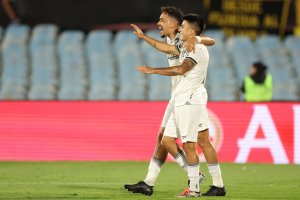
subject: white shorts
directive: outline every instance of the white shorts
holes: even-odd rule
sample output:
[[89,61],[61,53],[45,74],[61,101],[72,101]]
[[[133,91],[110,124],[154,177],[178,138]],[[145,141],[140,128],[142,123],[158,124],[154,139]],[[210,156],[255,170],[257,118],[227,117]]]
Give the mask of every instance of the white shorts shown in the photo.
[[197,142],[198,132],[208,129],[208,116],[207,109],[205,104],[192,104],[194,105],[189,104],[191,105],[186,105],[175,107],[174,108],[167,123],[165,128],[164,135],[167,136],[175,138],[180,138],[182,142],[182,143],[191,142]]
[[170,101],[169,102],[164,113],[163,119],[162,120],[161,127],[164,127],[162,128],[166,127],[166,125],[173,111],[174,107],[174,103]]

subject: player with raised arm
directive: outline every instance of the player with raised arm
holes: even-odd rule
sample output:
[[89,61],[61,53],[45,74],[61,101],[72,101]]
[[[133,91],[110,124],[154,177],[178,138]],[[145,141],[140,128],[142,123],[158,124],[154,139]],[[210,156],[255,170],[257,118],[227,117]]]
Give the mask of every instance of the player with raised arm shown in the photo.
[[[124,187],[130,191],[151,195],[153,191],[153,186],[162,165],[166,159],[167,155],[166,150],[162,147],[161,142],[162,137],[164,132],[164,128],[170,116],[170,114],[174,108],[174,103],[170,101],[167,107],[163,120],[160,133],[159,133],[155,150],[153,157],[150,162],[147,175],[145,180],[133,185],[126,184]],[[178,31],[180,24],[182,20],[180,18],[181,12],[179,9],[172,7],[162,7],[162,13],[159,20],[158,25],[161,32],[162,37],[167,37],[167,43],[175,45],[178,47],[182,47],[182,42],[179,37]],[[203,131],[198,137],[198,142],[202,148],[206,158],[208,164],[213,163],[213,164],[210,168],[215,168],[219,170],[219,172],[215,173],[212,180],[218,179],[222,180],[221,175],[220,168],[219,168],[215,150],[210,142],[209,138],[208,131]],[[154,47],[162,51],[169,47],[164,45],[165,43],[155,40],[143,34],[143,33],[136,25],[132,25],[134,29],[137,36],[145,40]],[[174,54],[168,54],[169,65],[172,66],[179,64],[179,56],[178,58],[179,50]],[[186,168],[185,155],[178,149],[180,153],[175,159],[185,170]],[[208,37],[201,37],[196,39],[206,45],[214,45],[214,40]],[[174,92],[177,85],[178,76],[172,76],[172,96]],[[195,37],[192,37],[188,39],[189,44],[185,47],[192,51],[195,41]],[[218,170],[208,170],[211,172],[214,172]],[[211,194],[214,196],[219,195],[217,194]],[[222,188],[220,184],[218,186]],[[215,186],[216,181],[214,181]]]

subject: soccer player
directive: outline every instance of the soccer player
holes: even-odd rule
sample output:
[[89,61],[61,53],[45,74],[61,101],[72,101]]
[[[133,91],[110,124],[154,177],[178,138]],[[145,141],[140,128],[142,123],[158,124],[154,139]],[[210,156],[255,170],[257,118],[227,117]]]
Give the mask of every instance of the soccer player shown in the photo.
[[[153,186],[163,164],[168,154],[161,144],[161,140],[163,135],[166,124],[174,107],[174,102],[170,101],[165,112],[161,127],[162,127],[160,133],[159,133],[155,150],[153,157],[150,162],[147,175],[145,180],[133,185],[125,185],[125,188],[131,191],[151,195],[153,191]],[[199,133],[198,138],[198,142],[203,151],[207,161],[209,170],[213,178],[213,185],[206,195],[215,196],[221,196],[225,195],[225,191],[223,185],[220,168],[218,162],[216,152],[209,139],[209,134],[206,126],[198,129]],[[167,36],[167,42],[182,48],[182,42],[179,37],[178,30],[182,21],[182,13],[179,9],[172,7],[162,7],[161,11],[162,11],[158,24],[162,37]],[[133,25],[135,33],[138,37],[143,39],[158,50],[162,51],[165,43],[157,41],[145,35],[137,26]],[[168,54],[169,66],[179,65],[178,56],[180,51],[177,51],[177,54]],[[174,158],[186,171],[186,163],[184,162],[185,158],[184,154],[178,149],[180,153]],[[201,43],[208,45],[215,44],[213,39],[205,37],[201,37]],[[178,76],[172,76],[172,95],[174,92],[177,85]],[[194,37],[188,39],[193,46]]]
[[[174,107],[167,123],[162,141],[162,143],[166,150],[175,158],[180,154],[177,148],[175,139],[179,135],[183,144],[184,151],[186,154],[188,176],[190,181],[188,192],[180,196],[187,197],[197,197],[201,196],[199,182],[199,159],[196,148],[199,126],[205,126],[206,130],[208,127],[208,118],[206,106],[207,100],[207,93],[204,86],[206,78],[209,57],[207,49],[204,45],[197,44],[194,52],[190,53],[184,48],[168,45],[165,46],[164,52],[175,55],[179,55],[179,60],[180,64],[175,66],[158,68],[154,68],[146,66],[137,67],[136,70],[146,74],[156,74],[168,76],[177,76],[178,80],[177,85],[173,93],[170,101],[174,101]],[[181,36],[181,40],[184,42],[191,38],[201,34],[205,26],[203,20],[199,15],[193,14],[189,14],[184,16],[182,25],[179,30]]]

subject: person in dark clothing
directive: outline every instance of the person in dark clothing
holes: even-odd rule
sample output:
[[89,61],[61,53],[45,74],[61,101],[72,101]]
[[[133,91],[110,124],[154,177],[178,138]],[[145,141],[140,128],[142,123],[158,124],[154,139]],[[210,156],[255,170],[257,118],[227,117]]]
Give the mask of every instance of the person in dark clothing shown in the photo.
[[273,87],[271,74],[267,73],[267,66],[266,66],[261,62],[254,62],[250,70],[250,74],[244,78],[243,85],[242,84],[241,90],[244,94],[245,96],[245,100],[248,102],[270,101],[272,100],[272,87]]

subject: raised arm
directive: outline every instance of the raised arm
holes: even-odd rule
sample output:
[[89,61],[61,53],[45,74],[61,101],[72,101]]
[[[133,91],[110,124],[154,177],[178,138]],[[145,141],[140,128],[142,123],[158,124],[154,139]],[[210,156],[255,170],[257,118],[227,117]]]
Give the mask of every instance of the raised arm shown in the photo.
[[138,37],[144,40],[149,44],[156,49],[160,51],[168,54],[179,55],[180,53],[175,45],[170,45],[164,42],[157,40],[146,35],[143,32],[139,27],[134,24],[131,24],[134,30],[134,34]]
[[188,59],[185,59],[181,65],[180,65],[169,67],[156,68],[145,66],[136,67],[136,70],[146,74],[157,74],[167,76],[173,76],[182,75],[189,71],[190,70],[195,66],[195,63]]

